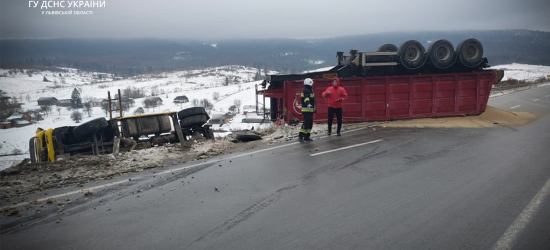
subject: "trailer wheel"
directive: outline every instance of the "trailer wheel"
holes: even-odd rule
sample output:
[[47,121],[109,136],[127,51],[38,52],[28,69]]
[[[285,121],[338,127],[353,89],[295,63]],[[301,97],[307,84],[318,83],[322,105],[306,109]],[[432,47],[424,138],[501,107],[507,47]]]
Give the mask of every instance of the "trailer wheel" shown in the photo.
[[106,128],[108,125],[108,123],[105,118],[101,117],[100,117],[87,122],[80,125],[71,130],[76,140],[81,139],[91,135],[95,133],[99,130]]
[[474,68],[479,66],[483,61],[483,47],[481,43],[476,39],[466,39],[468,40],[461,41],[457,47],[456,53],[457,53],[459,59],[463,65],[470,68]]
[[180,120],[180,126],[183,127],[190,127],[196,125],[201,125],[205,124],[208,120],[207,116],[205,115],[193,115],[195,116],[190,116],[182,120]]
[[193,108],[189,108],[179,111],[178,114],[178,118],[181,120],[191,116],[202,115],[207,115],[207,113],[203,107],[191,107]]
[[421,68],[424,64],[427,58],[425,49],[420,42],[414,40],[410,40],[405,42],[399,47],[398,54],[401,63],[405,68],[410,69],[416,69]]
[[455,51],[452,43],[447,40],[442,39],[430,44],[428,48],[428,57],[431,63],[437,68],[441,69],[445,69],[450,67],[454,64],[455,60]]
[[398,47],[396,45],[392,44],[385,44],[381,46],[380,46],[377,51],[378,52],[396,52],[398,51]]

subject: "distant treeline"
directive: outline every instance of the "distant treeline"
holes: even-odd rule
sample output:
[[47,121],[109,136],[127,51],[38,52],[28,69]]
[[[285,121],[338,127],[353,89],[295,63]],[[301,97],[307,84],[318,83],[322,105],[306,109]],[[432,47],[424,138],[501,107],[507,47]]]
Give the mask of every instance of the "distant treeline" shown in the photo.
[[26,68],[59,66],[99,72],[112,73],[118,76],[127,77],[142,74],[187,69],[199,69],[210,67],[228,65],[242,65],[262,69],[275,70],[285,74],[335,65],[335,55],[337,51],[348,52],[351,48],[363,51],[374,51],[383,44],[392,43],[398,45],[407,40],[414,39],[423,43],[427,49],[429,41],[440,39],[447,39],[457,46],[460,41],[467,38],[477,38],[483,43],[486,57],[491,65],[511,63],[550,65],[550,32],[523,30],[499,30],[493,31],[413,32],[386,33],[307,40],[284,39],[201,41],[186,41],[143,39],[123,39],[119,40],[99,39],[63,39],[41,40],[34,39],[14,40],[0,40],[0,68]]

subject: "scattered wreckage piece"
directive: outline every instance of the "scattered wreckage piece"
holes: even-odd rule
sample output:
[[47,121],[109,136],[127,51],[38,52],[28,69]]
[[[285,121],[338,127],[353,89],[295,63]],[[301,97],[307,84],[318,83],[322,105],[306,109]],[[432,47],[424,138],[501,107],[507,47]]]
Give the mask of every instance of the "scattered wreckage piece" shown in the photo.
[[229,137],[230,137],[232,142],[246,142],[260,140],[263,138],[260,135],[256,134],[251,131],[247,130],[243,130],[241,131],[237,131],[230,134]]

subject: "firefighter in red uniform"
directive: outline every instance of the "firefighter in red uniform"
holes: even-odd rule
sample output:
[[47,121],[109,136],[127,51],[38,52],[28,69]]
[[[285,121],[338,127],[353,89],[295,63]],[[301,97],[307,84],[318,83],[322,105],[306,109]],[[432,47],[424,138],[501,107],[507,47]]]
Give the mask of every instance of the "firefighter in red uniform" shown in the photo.
[[309,141],[313,141],[310,137],[313,124],[313,115],[316,111],[315,106],[315,97],[312,88],[313,80],[307,77],[304,81],[304,89],[301,95],[301,99],[302,107],[301,111],[303,116],[303,123],[301,129],[299,133],[299,142]]
[[336,113],[337,121],[337,136],[340,136],[342,121],[343,104],[342,103],[348,96],[346,90],[340,86],[340,80],[336,77],[333,82],[333,86],[327,88],[322,94],[322,96],[328,98],[328,135],[331,136],[332,127],[332,123],[334,115]]

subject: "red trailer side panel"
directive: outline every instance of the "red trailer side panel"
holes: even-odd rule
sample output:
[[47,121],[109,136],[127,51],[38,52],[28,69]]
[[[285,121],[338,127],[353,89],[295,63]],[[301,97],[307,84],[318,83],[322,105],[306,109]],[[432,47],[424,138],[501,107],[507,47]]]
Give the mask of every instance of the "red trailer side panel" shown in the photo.
[[[346,90],[349,96],[343,106],[343,112],[344,122],[368,121],[417,118],[426,117],[480,115],[486,108],[492,85],[497,84],[495,71],[489,70],[480,72],[449,74],[419,75],[403,76],[375,77],[349,78],[341,79],[341,84]],[[294,118],[302,119],[300,97],[303,87],[303,81],[286,81],[283,89],[264,90],[265,97],[279,98],[280,102],[288,111],[285,120],[287,122]],[[317,102],[317,112],[314,116],[315,122],[326,122],[327,117],[328,101],[322,97],[322,92],[331,85],[332,79],[316,79],[313,88]]]

